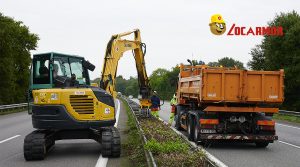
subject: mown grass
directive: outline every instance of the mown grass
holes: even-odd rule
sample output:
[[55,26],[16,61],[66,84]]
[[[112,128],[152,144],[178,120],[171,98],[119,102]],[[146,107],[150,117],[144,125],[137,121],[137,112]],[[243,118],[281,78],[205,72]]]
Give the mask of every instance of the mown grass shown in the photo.
[[136,127],[135,118],[134,118],[130,109],[126,101],[122,99],[121,99],[125,107],[127,115],[128,115],[128,119],[127,123],[128,127],[128,137],[126,142],[124,143],[122,143],[122,149],[129,158],[130,162],[132,166],[142,167],[146,167],[147,165],[145,156],[144,152],[144,148],[141,137],[140,136],[137,128]]
[[278,114],[274,114],[273,117],[275,120],[282,120],[290,122],[300,123],[300,117],[293,116],[289,115]]

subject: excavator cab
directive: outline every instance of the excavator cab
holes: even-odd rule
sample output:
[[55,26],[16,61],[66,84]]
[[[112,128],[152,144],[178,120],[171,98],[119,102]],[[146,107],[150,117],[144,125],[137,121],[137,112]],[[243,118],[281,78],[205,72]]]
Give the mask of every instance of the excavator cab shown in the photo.
[[95,66],[90,63],[83,58],[78,56],[68,55],[56,53],[50,52],[52,53],[38,54],[34,55],[33,57],[31,73],[31,79],[30,88],[33,89],[49,88],[62,87],[68,87],[79,86],[90,85],[90,80],[88,70],[94,71]]
[[94,71],[95,66],[87,61],[82,57],[51,52],[49,53],[37,54],[33,55],[31,70],[30,85],[28,95],[28,112],[31,113],[31,104],[33,101],[32,90],[39,89],[59,88],[72,87],[85,87],[90,85],[90,80],[88,70]]

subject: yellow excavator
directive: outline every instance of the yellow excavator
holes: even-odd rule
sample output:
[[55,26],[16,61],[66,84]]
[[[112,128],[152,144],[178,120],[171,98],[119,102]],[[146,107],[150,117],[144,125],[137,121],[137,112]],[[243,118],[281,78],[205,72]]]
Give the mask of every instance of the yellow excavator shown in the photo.
[[[139,81],[142,108],[150,109],[151,103],[149,99],[151,92],[145,66],[144,58],[146,50],[145,44],[141,42],[140,30],[133,30],[135,31],[114,35],[108,43],[105,55],[104,64],[101,78],[100,87],[91,86],[88,70],[93,71],[96,67],[87,61],[82,57],[51,52],[47,53],[33,55],[31,71],[29,94],[28,100],[29,112],[32,116],[32,122],[33,126],[36,130],[26,136],[24,140],[24,157],[27,161],[44,159],[48,150],[55,145],[55,141],[67,139],[93,139],[102,144],[102,157],[119,157],[121,152],[120,141],[120,136],[117,128],[113,127],[116,122],[115,114],[116,115],[114,100],[117,94],[115,90],[115,79],[117,71],[118,62],[125,51],[132,50],[134,55]],[[134,40],[126,40],[120,38],[134,33]]]

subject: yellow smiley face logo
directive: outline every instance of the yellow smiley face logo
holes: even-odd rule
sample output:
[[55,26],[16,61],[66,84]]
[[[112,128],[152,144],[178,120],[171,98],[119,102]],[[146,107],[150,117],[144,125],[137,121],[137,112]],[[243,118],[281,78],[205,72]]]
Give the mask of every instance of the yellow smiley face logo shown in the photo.
[[211,19],[211,23],[209,24],[210,28],[210,31],[215,35],[220,35],[224,34],[226,30],[226,26],[225,21],[224,21],[222,16],[220,14],[216,14],[212,16]]

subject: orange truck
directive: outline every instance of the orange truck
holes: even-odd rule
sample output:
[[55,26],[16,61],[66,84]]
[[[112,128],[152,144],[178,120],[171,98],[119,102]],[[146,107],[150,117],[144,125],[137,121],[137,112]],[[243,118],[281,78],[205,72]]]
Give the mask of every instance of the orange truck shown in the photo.
[[179,130],[187,130],[189,140],[205,142],[225,140],[231,140],[255,143],[257,147],[267,147],[269,143],[273,143],[277,138],[275,130],[275,123],[272,119],[273,114],[278,112],[278,106],[284,101],[284,71],[250,71],[231,68],[215,67],[211,67],[204,65],[181,65],[177,90],[177,101],[175,123],[175,127]]

